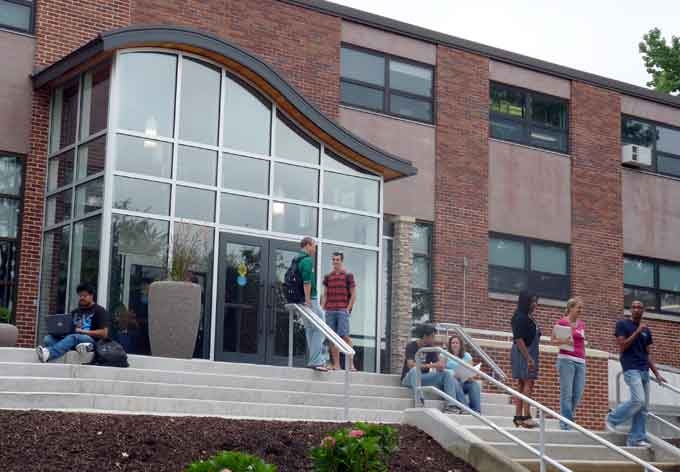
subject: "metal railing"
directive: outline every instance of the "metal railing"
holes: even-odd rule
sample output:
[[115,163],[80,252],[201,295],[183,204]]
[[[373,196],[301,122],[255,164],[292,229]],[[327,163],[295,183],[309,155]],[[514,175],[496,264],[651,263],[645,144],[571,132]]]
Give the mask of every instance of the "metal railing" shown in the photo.
[[[537,409],[539,413],[539,450],[535,449],[509,433],[504,435],[539,457],[540,463],[540,472],[546,472],[546,462],[564,472],[571,472],[571,470],[560,464],[556,465],[554,460],[545,455],[545,414],[561,421],[569,427],[583,434],[590,439],[611,450],[642,467],[645,471],[662,472],[658,468],[597,435],[540,403],[515,390],[487,374],[475,369],[456,356],[439,347],[425,347],[418,350],[416,354],[416,386],[414,390],[415,407],[423,404],[421,375],[422,357],[424,353],[433,352],[452,360],[503,391],[520,400],[527,403]],[[452,398],[437,389],[433,388],[439,395],[446,395],[448,401]]]
[[504,383],[508,379],[504,372],[490,356],[469,336],[461,325],[453,323],[437,323],[434,328],[438,331],[445,331],[447,338],[449,332],[453,331],[460,336],[463,342],[473,350],[479,357],[492,371],[494,376]]
[[286,304],[285,307],[289,313],[288,365],[289,367],[293,367],[294,339],[294,317],[296,311],[318,329],[324,336],[328,340],[337,347],[340,352],[345,355],[344,398],[344,419],[349,421],[350,387],[350,371],[353,364],[355,354],[355,350],[347,343],[321,319],[314,312],[310,307],[302,304]]

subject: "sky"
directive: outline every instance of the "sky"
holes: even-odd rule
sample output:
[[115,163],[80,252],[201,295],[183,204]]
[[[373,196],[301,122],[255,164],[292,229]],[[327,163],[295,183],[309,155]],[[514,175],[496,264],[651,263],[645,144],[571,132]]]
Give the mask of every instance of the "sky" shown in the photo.
[[337,3],[466,39],[637,85],[645,87],[650,78],[645,69],[638,47],[643,35],[656,26],[670,40],[671,35],[680,36],[680,0],[473,0],[331,0]]

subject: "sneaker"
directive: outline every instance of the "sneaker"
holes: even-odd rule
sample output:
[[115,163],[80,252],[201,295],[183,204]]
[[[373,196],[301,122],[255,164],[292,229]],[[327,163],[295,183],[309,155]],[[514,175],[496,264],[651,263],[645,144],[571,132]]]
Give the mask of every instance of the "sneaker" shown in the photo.
[[614,433],[627,433],[628,431],[620,425],[615,425],[612,423],[607,419],[605,421],[605,427],[607,431]]
[[446,414],[462,414],[462,410],[456,406],[452,405],[448,405],[444,408],[443,412]]
[[650,448],[652,447],[651,443],[648,442],[644,440],[641,440],[628,446],[631,447],[643,447]]
[[84,354],[88,352],[93,352],[94,350],[94,345],[91,343],[86,343],[79,343],[75,348],[76,351],[81,354]]
[[50,351],[46,348],[41,346],[37,346],[36,349],[36,353],[38,358],[40,362],[44,363],[48,362],[50,355]]

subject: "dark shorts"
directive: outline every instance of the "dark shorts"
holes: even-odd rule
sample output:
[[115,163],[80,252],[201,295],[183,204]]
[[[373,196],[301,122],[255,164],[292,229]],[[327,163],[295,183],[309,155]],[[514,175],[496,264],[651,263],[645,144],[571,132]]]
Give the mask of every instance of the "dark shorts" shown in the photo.
[[349,336],[350,322],[350,316],[347,310],[330,310],[325,312],[326,318],[326,323],[340,336]]

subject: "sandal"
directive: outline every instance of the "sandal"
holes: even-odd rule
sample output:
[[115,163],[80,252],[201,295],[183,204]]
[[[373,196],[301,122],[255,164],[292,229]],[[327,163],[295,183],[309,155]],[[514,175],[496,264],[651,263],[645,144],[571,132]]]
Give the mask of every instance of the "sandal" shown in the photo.
[[520,421],[520,425],[528,429],[533,429],[539,426],[537,422],[533,420],[531,416],[522,416]]
[[329,369],[322,365],[319,365],[311,367],[312,369],[317,371],[320,372],[329,372]]

